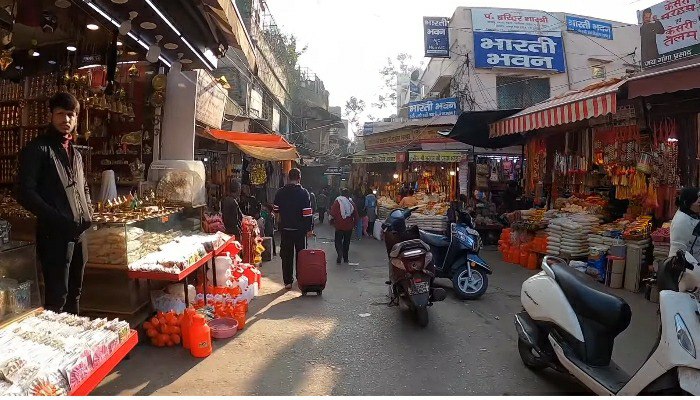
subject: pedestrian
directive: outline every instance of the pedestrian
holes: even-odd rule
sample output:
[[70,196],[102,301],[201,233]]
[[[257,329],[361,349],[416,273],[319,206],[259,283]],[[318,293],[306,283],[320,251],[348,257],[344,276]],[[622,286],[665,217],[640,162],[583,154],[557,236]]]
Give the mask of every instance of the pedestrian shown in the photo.
[[347,188],[343,188],[339,197],[334,202],[331,208],[330,214],[335,228],[335,246],[337,254],[336,264],[340,264],[343,259],[345,263],[349,263],[349,250],[353,229],[359,219],[357,210],[350,197],[350,192]]
[[239,239],[241,238],[241,234],[243,215],[240,205],[238,201],[241,195],[241,186],[239,182],[235,180],[231,180],[228,191],[227,196],[224,197],[221,202],[221,211],[226,233],[234,236]]
[[414,207],[418,205],[418,200],[414,197],[415,193],[414,189],[412,188],[411,188],[407,190],[407,196],[402,198],[399,204],[400,209],[401,208],[409,208]]
[[376,215],[377,207],[377,198],[373,190],[369,190],[365,198],[365,208],[368,219],[368,226],[370,231],[372,231],[376,220],[377,214]]
[[251,194],[250,185],[242,185],[241,190],[240,200],[239,204],[244,215],[250,216],[257,220],[260,218],[261,207],[261,203],[253,196]]
[[366,215],[365,206],[365,198],[360,189],[357,189],[352,199],[358,214],[358,219],[357,219],[355,228],[357,240],[361,240],[363,236],[364,229],[363,224],[363,219]]
[[272,255],[275,256],[277,255],[276,251],[275,230],[275,217],[273,211],[273,206],[269,204],[263,206],[261,216],[264,220],[264,235],[271,238],[272,242]]
[[71,94],[60,91],[49,100],[50,123],[43,134],[29,142],[21,152],[19,161],[20,167],[20,203],[37,217],[36,234],[37,254],[41,264],[45,286],[45,308],[52,311],[78,314],[84,268],[87,258],[87,246],[84,233],[91,225],[92,213],[88,183],[85,177],[82,157],[73,145],[80,108],[79,101]]
[[283,280],[287,290],[291,290],[294,279],[294,267],[300,251],[306,248],[306,237],[312,235],[313,223],[313,217],[309,192],[301,186],[301,173],[299,169],[293,167],[288,174],[288,184],[278,191],[274,200],[274,211],[279,215],[279,228],[281,232],[281,238],[280,255],[282,259]]
[[327,190],[325,187],[318,196],[316,200],[317,200],[317,204],[319,219],[320,224],[323,224],[325,218],[325,214],[328,206],[328,199]]
[[315,214],[317,210],[317,206],[316,195],[312,187],[307,190],[309,191],[311,207],[312,208],[312,212]]

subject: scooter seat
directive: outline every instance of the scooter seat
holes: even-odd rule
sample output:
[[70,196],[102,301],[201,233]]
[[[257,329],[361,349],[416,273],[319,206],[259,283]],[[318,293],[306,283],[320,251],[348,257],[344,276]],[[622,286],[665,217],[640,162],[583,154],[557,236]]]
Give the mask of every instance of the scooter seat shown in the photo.
[[424,242],[431,246],[440,247],[448,247],[450,243],[450,238],[443,235],[433,234],[420,230],[420,239]]
[[553,262],[550,266],[554,273],[555,280],[559,285],[574,311],[579,316],[596,322],[605,327],[607,332],[614,337],[626,329],[629,325],[631,318],[631,309],[624,299],[602,291],[595,287],[590,277],[566,265]]

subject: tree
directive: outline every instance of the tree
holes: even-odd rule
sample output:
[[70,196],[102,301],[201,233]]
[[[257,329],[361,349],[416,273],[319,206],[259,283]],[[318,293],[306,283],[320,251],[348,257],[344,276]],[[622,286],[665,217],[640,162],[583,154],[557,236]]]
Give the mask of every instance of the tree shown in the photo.
[[405,53],[401,53],[393,58],[387,58],[387,63],[379,72],[383,81],[383,86],[375,102],[371,104],[378,109],[390,108],[395,108],[397,105],[397,85],[399,77],[404,76],[410,76],[412,72],[422,68],[423,62],[416,64],[411,55]]
[[343,114],[348,121],[349,126],[353,127],[355,133],[361,129],[360,124],[360,116],[364,111],[366,106],[365,101],[353,96],[346,101]]

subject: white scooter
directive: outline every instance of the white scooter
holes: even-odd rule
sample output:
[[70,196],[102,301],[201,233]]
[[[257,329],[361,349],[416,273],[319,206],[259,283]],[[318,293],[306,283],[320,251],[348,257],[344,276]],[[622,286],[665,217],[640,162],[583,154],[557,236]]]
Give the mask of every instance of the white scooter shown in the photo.
[[571,374],[592,391],[600,395],[678,394],[700,395],[700,362],[695,342],[700,343],[700,307],[698,287],[700,287],[700,266],[690,253],[679,251],[676,256],[666,260],[657,275],[660,292],[660,306],[661,326],[659,338],[644,365],[631,377],[611,360],[615,337],[629,326],[632,310],[623,299],[599,290],[588,276],[568,266],[562,259],[546,256],[542,263],[542,271],[523,282],[520,299],[525,310],[515,315],[515,324],[519,336],[518,347],[521,358],[527,367],[536,370],[548,367]]

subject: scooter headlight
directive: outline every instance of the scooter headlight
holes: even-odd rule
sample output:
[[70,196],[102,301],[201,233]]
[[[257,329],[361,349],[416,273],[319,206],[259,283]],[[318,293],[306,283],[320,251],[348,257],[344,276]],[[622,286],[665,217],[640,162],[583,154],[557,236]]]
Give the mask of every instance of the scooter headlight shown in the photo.
[[690,354],[694,358],[696,358],[696,349],[687,327],[683,319],[680,314],[676,314],[674,318],[677,336],[680,346]]

